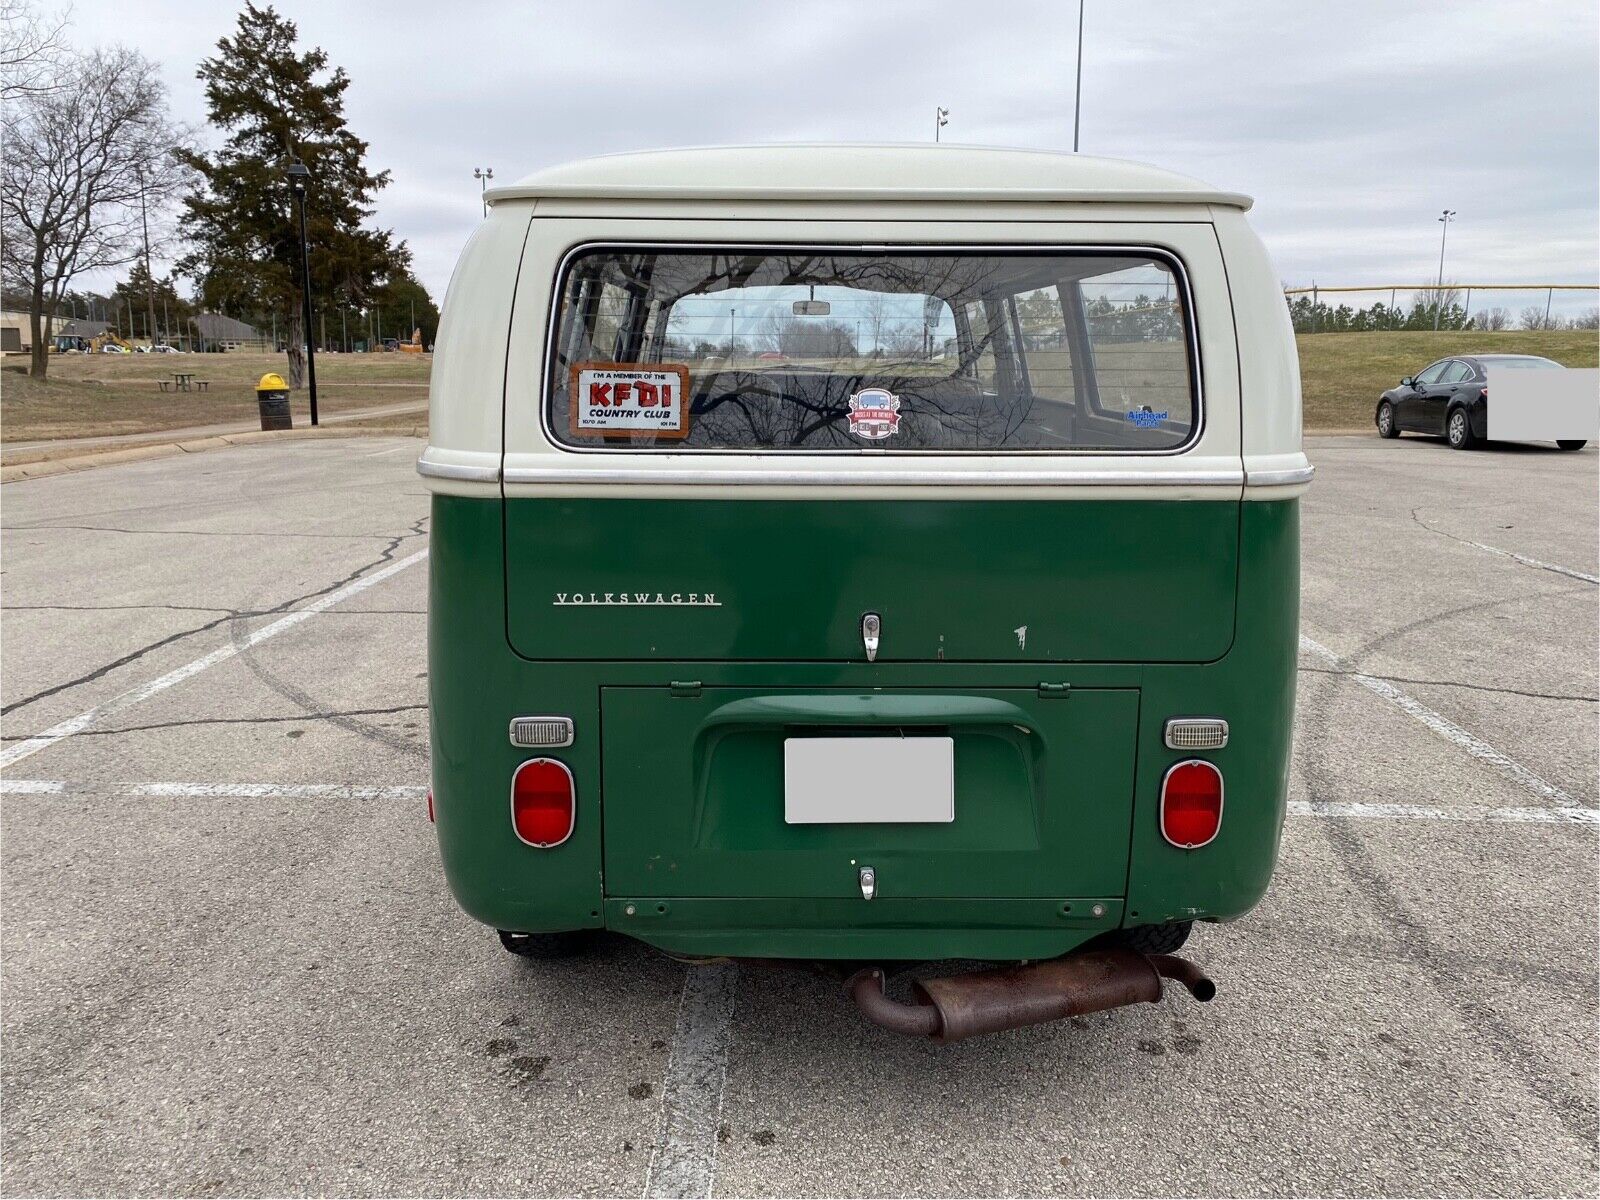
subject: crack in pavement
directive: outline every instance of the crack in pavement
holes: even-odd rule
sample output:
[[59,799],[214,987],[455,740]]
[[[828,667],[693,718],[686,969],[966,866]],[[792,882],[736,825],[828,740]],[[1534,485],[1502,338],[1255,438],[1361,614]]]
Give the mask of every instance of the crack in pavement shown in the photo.
[[1529,691],[1449,680],[1425,679],[1377,674],[1373,672],[1302,666],[1298,669],[1303,672],[1348,677],[1359,675],[1389,682],[1460,688],[1492,693],[1498,693],[1562,701],[1578,701],[1590,703],[1600,703],[1600,697],[1583,695]]
[[124,666],[142,659],[155,651],[191,636],[209,631],[227,622],[284,613],[296,606],[335,591],[370,571],[391,561],[401,543],[414,537],[426,536],[419,527],[429,519],[425,516],[412,523],[407,533],[390,537],[377,560],[364,564],[345,576],[325,586],[287,600],[268,608],[229,611],[215,619],[156,640],[78,677],[50,687],[0,707],[0,715],[8,715],[34,703],[95,681]]
[[[110,736],[136,732],[156,731],[186,727],[210,725],[244,725],[286,723],[302,723],[351,717],[388,715],[427,710],[427,703],[419,703],[389,707],[335,711],[317,711],[301,714],[270,716],[199,718],[103,729],[88,729],[78,732],[77,737]],[[0,743],[26,740],[26,735],[7,735],[0,738]]]
[[[1544,1054],[1473,989],[1464,989],[1445,942],[1437,939],[1376,858],[1360,821],[1346,817],[1331,817],[1322,826],[1342,873],[1369,899],[1369,909],[1380,918],[1399,958],[1413,965],[1429,982],[1441,1006],[1452,1010],[1464,1027],[1480,1032],[1475,1041],[1532,1096],[1537,1097],[1568,1136],[1586,1146],[1594,1144],[1596,1119],[1595,1104],[1586,1089],[1574,1089],[1554,1075]],[[1337,752],[1333,742],[1325,738],[1315,742],[1296,739],[1304,753],[1302,778],[1311,801],[1328,803],[1339,794],[1329,759]],[[1513,601],[1497,600],[1472,603],[1420,618],[1370,639],[1341,658],[1353,665],[1390,644],[1442,619],[1491,609]],[[1335,711],[1355,704],[1362,694],[1354,688],[1329,688],[1306,700],[1299,728],[1328,729]]]
[[1477,549],[1510,559],[1527,566],[1591,584],[1600,584],[1600,578],[1557,564],[1548,563],[1531,557],[1468,539],[1430,525],[1419,516],[1421,505],[1410,510],[1411,519],[1420,527],[1429,532]]
[[[414,740],[396,735],[386,728],[352,717],[330,716],[328,722],[364,740],[375,743],[424,762],[429,758],[427,745],[419,746]],[[327,703],[270,671],[253,653],[245,649],[239,656],[244,666],[272,691],[309,712],[332,710]],[[383,558],[390,559],[407,536],[421,536],[421,526],[429,519],[425,515],[411,525],[412,534],[395,537]],[[235,643],[241,641],[236,630]]]

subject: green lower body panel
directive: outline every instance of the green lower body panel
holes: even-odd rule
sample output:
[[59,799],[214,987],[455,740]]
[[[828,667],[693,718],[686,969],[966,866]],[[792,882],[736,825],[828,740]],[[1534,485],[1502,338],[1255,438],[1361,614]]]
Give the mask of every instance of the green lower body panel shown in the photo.
[[[1021,619],[998,613],[1011,655],[982,660],[882,657],[870,663],[847,643],[862,599],[834,597],[827,633],[806,635],[830,657],[782,659],[784,608],[737,608],[738,590],[718,593],[718,608],[582,607],[581,621],[606,617],[648,651],[652,623],[673,635],[761,648],[751,657],[611,656],[586,641],[536,661],[514,650],[513,628],[538,628],[527,603],[552,611],[541,589],[508,590],[508,554],[535,554],[530,523],[508,544],[506,509],[525,502],[435,496],[431,537],[429,628],[433,805],[446,879],[462,907],[481,922],[515,932],[611,928],[678,954],[813,958],[1039,958],[1063,953],[1106,929],[1181,920],[1234,920],[1258,903],[1270,883],[1283,823],[1294,701],[1298,611],[1298,502],[1159,502],[1168,525],[1215,549],[1234,585],[1223,591],[1213,565],[1186,553],[1171,580],[1161,570],[1172,544],[1138,546],[1157,512],[1131,500],[1114,549],[1064,563],[1038,557],[1034,570],[1049,579],[1076,571],[1070,587],[1040,593],[1079,607],[1049,608],[1023,639]],[[784,819],[783,742],[791,737],[883,735],[950,737],[954,748],[954,820],[944,824],[796,826]],[[1167,749],[1162,728],[1170,716],[1221,716],[1231,728],[1227,747],[1202,754],[1225,775],[1227,804],[1219,837],[1198,851],[1171,846],[1159,833],[1160,782],[1173,763],[1196,755]],[[540,753],[511,746],[506,731],[513,716],[549,714],[573,718],[573,744],[541,753],[567,765],[576,783],[573,835],[549,850],[516,839],[507,801],[515,767]],[[1080,522],[1079,532],[1052,534],[1055,549],[1082,548],[1082,531],[1118,529],[1112,502],[986,504],[995,539],[1024,516],[1035,528]],[[899,526],[939,525],[968,532],[957,556],[982,563],[978,515],[904,501]],[[692,542],[691,511],[703,519],[706,501],[650,501],[653,516]],[[980,644],[981,609],[961,600],[942,629],[962,647]],[[917,655],[942,632],[937,606],[917,602]],[[1116,619],[1078,617],[1099,571]],[[829,600],[821,580],[803,599],[799,621],[811,628]],[[1019,558],[1002,556],[1021,610],[1031,603]],[[1100,658],[1111,649],[1130,650],[1148,626],[1152,657]],[[863,898],[856,871],[868,864],[881,874],[876,898]],[[884,505],[839,503],[882,527]],[[902,626],[884,605],[885,646]],[[736,559],[718,568],[736,586]]]

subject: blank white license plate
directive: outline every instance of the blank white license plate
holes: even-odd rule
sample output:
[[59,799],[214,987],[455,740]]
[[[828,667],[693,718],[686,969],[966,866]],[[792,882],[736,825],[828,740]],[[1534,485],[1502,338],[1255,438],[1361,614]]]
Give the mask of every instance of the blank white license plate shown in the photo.
[[948,823],[954,820],[953,738],[947,737],[821,737],[785,739],[785,822],[791,824],[878,823]]

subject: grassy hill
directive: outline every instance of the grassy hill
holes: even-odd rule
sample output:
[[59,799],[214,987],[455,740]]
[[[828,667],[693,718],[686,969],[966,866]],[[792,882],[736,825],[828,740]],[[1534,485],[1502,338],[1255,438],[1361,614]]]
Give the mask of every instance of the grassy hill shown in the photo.
[[1600,366],[1600,336],[1594,331],[1509,331],[1494,333],[1460,332],[1393,332],[1309,334],[1297,336],[1302,379],[1305,431],[1371,429],[1378,394],[1439,358],[1452,354],[1489,353],[1524,353],[1542,356],[1572,367]]

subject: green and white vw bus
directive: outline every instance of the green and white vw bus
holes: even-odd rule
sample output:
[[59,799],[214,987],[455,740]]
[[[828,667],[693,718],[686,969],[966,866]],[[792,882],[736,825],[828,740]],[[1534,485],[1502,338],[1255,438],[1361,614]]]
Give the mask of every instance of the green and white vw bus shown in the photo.
[[487,193],[492,212],[467,245],[450,286],[432,372],[431,442],[418,466],[433,494],[429,632],[434,811],[447,879],[461,905],[521,954],[558,953],[588,931],[612,929],[679,956],[879,962],[960,958],[1035,965],[930,983],[909,1006],[883,999],[879,971],[856,975],[851,988],[873,1019],[946,1038],[1160,994],[1160,974],[1210,993],[1196,968],[1170,956],[1197,922],[1239,918],[1268,888],[1283,822],[1294,696],[1298,593],[1298,498],[1313,474],[1302,452],[1296,352],[1276,273],[1245,219],[1250,200],[1144,164],[1045,153],[946,146],[773,146],[632,153],[561,166]]

